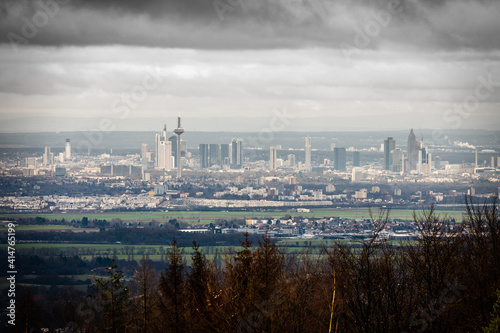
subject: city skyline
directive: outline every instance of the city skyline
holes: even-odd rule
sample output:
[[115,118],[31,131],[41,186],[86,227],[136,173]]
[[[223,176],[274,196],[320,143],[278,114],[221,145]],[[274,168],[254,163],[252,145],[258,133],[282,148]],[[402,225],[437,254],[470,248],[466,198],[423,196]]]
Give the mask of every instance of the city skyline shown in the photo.
[[6,283],[0,284],[0,303],[4,304],[0,326],[20,331],[232,332],[236,331],[305,332],[498,331],[500,320],[500,221],[498,212],[500,183],[500,0],[0,0],[0,220]]
[[[275,122],[277,130],[388,130],[400,128],[465,129],[499,129],[498,105],[500,98],[500,44],[498,40],[500,3],[492,1],[367,1],[331,2],[320,0],[291,1],[264,0],[248,3],[235,2],[223,11],[211,2],[171,0],[167,1],[151,0],[140,3],[110,0],[95,2],[53,0],[48,8],[37,2],[4,2],[1,7],[0,76],[0,132],[39,131],[89,131],[105,127],[115,131],[136,130],[152,130],[170,114],[181,112],[193,131],[260,131]],[[290,117],[276,123],[274,119],[283,112]]]
[[[208,169],[224,171],[231,169],[249,169],[247,163],[257,162],[255,148],[262,151],[261,147],[250,146],[251,156],[249,161],[244,152],[244,138],[232,138],[229,144],[209,143],[205,140],[198,145],[198,154],[193,156],[192,152],[188,152],[188,146],[186,140],[180,140],[180,136],[185,131],[181,125],[181,118],[178,114],[177,121],[177,127],[173,131],[174,135],[168,138],[166,123],[160,133],[155,134],[155,142],[154,151],[149,151],[147,142],[140,145],[140,155],[141,172],[147,181],[151,177],[148,170],[159,170],[165,178],[166,172],[173,170],[176,164],[177,173],[176,178],[180,180],[184,162],[188,170],[195,169]],[[293,149],[283,149],[281,144],[269,147],[269,157],[267,171],[293,171],[307,173],[313,172],[313,167],[325,168],[339,172],[352,172],[352,181],[357,182],[364,177],[361,166],[361,151],[352,146],[347,149],[343,147],[339,147],[334,143],[330,144],[330,154],[322,153],[312,161],[312,152],[322,152],[312,148],[310,135],[305,135],[305,148]],[[422,133],[420,142],[411,127],[406,143],[406,152],[396,146],[396,140],[392,137],[383,140],[380,151],[372,147],[367,151],[373,153],[381,152],[383,156],[382,163],[378,166],[383,170],[403,175],[407,174],[428,175],[441,168],[441,156],[433,157],[434,152],[444,152],[443,146],[429,147],[424,141]],[[479,166],[478,156],[479,149],[466,142],[455,142],[455,147],[473,149],[475,160],[472,169],[474,173],[494,170],[499,167],[500,156],[496,156],[496,149],[485,149],[482,153],[493,154]],[[45,146],[41,161],[42,165],[46,167],[72,160],[70,139],[66,138],[63,152],[60,152],[57,159],[50,146]],[[305,158],[296,165],[296,155],[288,154],[286,162],[282,152],[303,152]],[[119,166],[118,169],[125,174],[133,175],[132,165]],[[104,167],[107,172],[114,173],[112,164]],[[91,157],[90,150],[86,153],[78,157]],[[27,158],[25,164],[33,166],[33,161]],[[174,145],[181,154],[173,154]],[[347,160],[347,150],[350,154],[349,164]],[[31,175],[33,170],[27,169],[27,174]],[[113,154],[111,149],[109,155],[102,154],[109,157]],[[457,168],[458,164],[454,164],[452,168]],[[62,170],[56,167],[56,173]],[[277,158],[280,151],[281,158]],[[462,167],[466,163],[462,160]]]

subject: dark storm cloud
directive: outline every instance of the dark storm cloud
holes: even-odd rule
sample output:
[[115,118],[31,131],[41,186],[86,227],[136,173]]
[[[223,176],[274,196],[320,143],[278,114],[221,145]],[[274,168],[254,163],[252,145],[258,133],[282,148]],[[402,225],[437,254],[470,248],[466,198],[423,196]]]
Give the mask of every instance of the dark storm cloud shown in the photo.
[[170,0],[166,1],[158,0],[122,0],[124,1],[116,0],[73,0],[73,7],[83,8],[81,7],[97,10],[109,10],[139,14],[146,14],[153,18],[161,18],[168,14],[176,14],[188,18],[200,18],[208,16],[213,19],[213,5],[211,1],[203,0]]
[[[50,4],[57,0],[26,1],[5,0],[0,3],[0,32],[3,43],[10,43],[14,36],[19,36],[17,43],[28,43],[32,45],[132,45],[177,48],[226,49],[259,49],[315,47],[341,48],[340,44],[345,43],[354,47],[358,29],[364,32],[375,19],[373,13],[387,10],[388,4],[397,0],[351,0],[330,1],[324,0],[97,0],[59,0],[59,11],[38,27],[37,32],[29,36],[23,34],[27,24],[33,24],[34,18],[44,8],[42,4]],[[475,49],[500,49],[500,39],[496,36],[500,28],[500,6],[498,1],[432,0],[401,0],[400,13],[391,15],[391,19],[387,26],[381,26],[361,48],[376,49],[385,44],[434,50]]]

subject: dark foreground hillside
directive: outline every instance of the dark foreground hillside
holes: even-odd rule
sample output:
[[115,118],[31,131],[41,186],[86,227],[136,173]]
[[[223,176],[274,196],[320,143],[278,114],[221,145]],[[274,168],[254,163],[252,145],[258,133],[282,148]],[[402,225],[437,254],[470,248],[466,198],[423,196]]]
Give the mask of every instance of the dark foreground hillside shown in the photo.
[[152,263],[145,260],[136,268],[131,279],[124,279],[123,268],[111,262],[105,277],[96,280],[89,290],[51,288],[43,294],[28,288],[19,288],[16,298],[17,305],[16,326],[7,329],[17,332],[39,331],[43,328],[56,329],[65,328],[64,332],[482,332],[498,332],[500,328],[500,223],[496,205],[473,205],[468,202],[468,215],[459,229],[450,227],[446,218],[437,216],[432,209],[414,215],[421,237],[418,242],[394,247],[380,240],[377,235],[385,226],[387,212],[372,217],[372,237],[361,241],[357,247],[339,244],[323,249],[321,254],[284,254],[267,236],[254,245],[247,239],[242,241],[242,248],[236,254],[206,257],[195,244],[190,268],[182,261],[182,250],[174,240],[169,250],[167,268],[156,271]]

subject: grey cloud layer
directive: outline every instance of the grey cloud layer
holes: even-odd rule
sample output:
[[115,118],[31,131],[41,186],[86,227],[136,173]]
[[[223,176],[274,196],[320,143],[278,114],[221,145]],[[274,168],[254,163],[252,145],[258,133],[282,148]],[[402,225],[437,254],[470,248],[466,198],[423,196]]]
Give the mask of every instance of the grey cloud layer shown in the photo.
[[[162,83],[131,111],[130,118],[119,129],[135,129],[138,119],[144,119],[143,127],[168,113],[182,112],[188,119],[208,117],[265,117],[274,109],[285,106],[303,118],[334,119],[337,125],[378,129],[382,118],[388,127],[450,127],[443,115],[451,108],[473,94],[480,79],[492,77],[495,82],[500,82],[500,1],[460,0],[402,0],[401,13],[392,16],[389,24],[377,33],[349,60],[341,45],[356,46],[356,29],[364,29],[374,20],[373,13],[387,9],[388,0],[337,0],[243,0],[220,20],[211,0],[0,0],[0,131],[23,127],[26,119],[46,118],[61,128],[79,118],[116,117],[112,108],[114,99],[130,93],[132,88],[140,84],[148,71],[157,68],[162,76]],[[31,36],[14,53],[7,37],[11,32],[23,37],[23,27],[44,5],[53,1],[69,1]],[[477,108],[462,126],[492,128],[499,125],[500,85]],[[219,120],[207,121],[198,129],[221,130]],[[237,4],[239,0],[215,0],[224,3]],[[64,125],[59,119],[67,119]]]
[[[60,11],[28,41],[33,45],[132,45],[177,48],[228,49],[254,49],[318,47],[339,48],[341,43],[354,44],[355,26],[363,30],[367,23],[374,20],[372,13],[387,9],[388,0],[368,1],[350,0],[329,1],[323,0],[222,0],[218,3],[233,3],[232,9],[224,13],[224,20],[220,20],[212,0],[73,0],[61,6]],[[500,49],[500,39],[497,34],[500,29],[500,1],[480,1],[452,0],[444,1],[416,0],[401,0],[402,13],[392,16],[390,24],[370,40],[366,48],[376,49],[386,45],[392,45],[433,50],[480,49]],[[12,32],[22,36],[23,18],[30,20],[41,7],[40,2],[45,3],[49,1],[5,0],[0,3],[0,31],[2,43],[9,43],[7,33]]]

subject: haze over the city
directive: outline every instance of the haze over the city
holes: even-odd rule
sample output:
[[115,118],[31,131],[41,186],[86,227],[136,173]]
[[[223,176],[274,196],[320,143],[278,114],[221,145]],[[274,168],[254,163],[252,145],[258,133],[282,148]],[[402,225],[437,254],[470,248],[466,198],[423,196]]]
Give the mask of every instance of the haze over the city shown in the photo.
[[0,132],[87,131],[100,128],[103,120],[111,125],[104,130],[157,131],[165,121],[172,130],[177,113],[182,113],[186,129],[200,131],[259,131],[268,126],[277,112],[289,114],[291,120],[278,130],[293,131],[445,129],[499,129],[500,71],[500,5],[498,1],[335,1],[313,0],[207,1],[160,0],[134,1],[55,1],[1,1],[0,6]]

